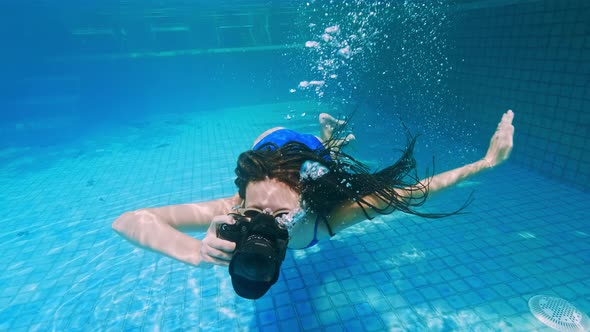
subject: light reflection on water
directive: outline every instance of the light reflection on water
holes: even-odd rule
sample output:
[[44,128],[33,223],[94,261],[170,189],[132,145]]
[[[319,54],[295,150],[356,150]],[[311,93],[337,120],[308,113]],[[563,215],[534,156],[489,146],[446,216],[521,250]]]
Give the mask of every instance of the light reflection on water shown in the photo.
[[[254,310],[253,303],[236,299],[226,268],[199,269],[189,267],[166,258],[157,258],[153,261],[154,255],[138,249],[123,255],[114,255],[116,244],[106,248],[91,260],[99,262],[77,276],[75,282],[64,291],[65,295],[46,305],[43,314],[51,324],[51,331],[61,331],[94,326],[97,330],[108,331],[117,331],[128,328],[143,327],[150,331],[164,331],[180,328],[197,328],[212,330],[222,321],[234,321],[235,327],[242,330],[248,326],[240,326],[236,318],[249,311],[248,320]],[[62,265],[61,270],[65,270],[78,259],[73,259]],[[151,261],[144,267],[140,261]],[[46,330],[41,325],[37,330]]]
[[[244,300],[235,295],[226,268],[197,269],[140,249],[136,249],[107,230],[97,234],[91,229],[78,238],[61,243],[60,250],[68,258],[54,264],[44,280],[58,279],[57,284],[50,290],[42,283],[29,285],[31,290],[39,291],[42,297],[47,299],[39,313],[44,323],[31,326],[32,331],[57,331],[93,328],[103,331],[116,331],[138,327],[151,331],[165,331],[184,328],[189,329],[215,330],[221,325],[244,331],[257,328],[261,317],[278,303],[284,308],[293,308],[305,301],[312,307],[325,307],[326,298],[345,299],[345,303],[335,302],[329,311],[345,307],[355,308],[364,302],[371,305],[364,307],[368,314],[378,317],[389,327],[426,327],[432,331],[468,329],[493,312],[487,303],[457,311],[444,301],[433,301],[432,307],[404,304],[402,308],[380,306],[399,294],[399,280],[392,277],[396,272],[401,280],[400,268],[426,263],[435,257],[432,251],[416,238],[397,236],[400,229],[407,228],[417,229],[431,222],[399,215],[392,215],[361,223],[309,249],[290,251],[284,265],[280,280],[263,299],[256,301]],[[392,276],[385,282],[390,284],[391,292],[365,294],[366,289],[377,289],[383,284],[374,277],[387,272]],[[81,239],[88,239],[90,234],[97,238],[88,253],[80,252]],[[10,267],[16,276],[21,275],[31,266],[22,260]],[[494,324],[496,329],[511,328],[508,322],[499,317]],[[344,287],[348,279],[357,280],[356,287],[350,290]],[[378,266],[379,270],[364,271],[372,265]],[[365,247],[359,252],[355,252],[355,245]],[[388,247],[383,246],[386,241],[395,241]]]

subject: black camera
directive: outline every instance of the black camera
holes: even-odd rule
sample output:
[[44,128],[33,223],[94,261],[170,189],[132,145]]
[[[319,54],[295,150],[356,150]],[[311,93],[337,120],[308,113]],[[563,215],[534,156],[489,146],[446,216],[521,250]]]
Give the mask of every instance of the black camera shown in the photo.
[[236,243],[236,248],[229,266],[229,272],[232,279],[232,284],[235,291],[239,296],[250,299],[257,299],[264,295],[268,290],[278,279],[281,264],[284,260],[289,239],[288,231],[280,226],[272,215],[261,213],[249,220],[241,215],[232,215],[236,221],[234,225],[222,224],[217,228],[217,237]]

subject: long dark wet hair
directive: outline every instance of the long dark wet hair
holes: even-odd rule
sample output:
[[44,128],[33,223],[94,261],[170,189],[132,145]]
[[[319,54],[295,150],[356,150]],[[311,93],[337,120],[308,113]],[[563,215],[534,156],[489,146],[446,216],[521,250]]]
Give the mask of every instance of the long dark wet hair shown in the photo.
[[[304,144],[297,142],[289,142],[280,147],[273,143],[267,143],[255,150],[250,150],[240,154],[235,171],[237,176],[235,183],[239,190],[239,196],[244,200],[247,183],[270,179],[275,179],[286,184],[301,195],[302,206],[307,210],[325,217],[329,215],[333,208],[344,202],[356,202],[362,209],[367,219],[372,219],[366,208],[379,214],[386,215],[398,210],[406,213],[428,218],[440,218],[459,213],[471,202],[471,196],[458,210],[448,213],[423,213],[414,209],[424,204],[429,194],[429,182],[421,182],[417,175],[416,164],[413,152],[417,137],[410,134],[406,128],[407,145],[398,161],[382,170],[371,173],[369,167],[337,148],[338,143],[346,134],[346,127],[351,117],[343,124],[336,127],[330,140],[323,144],[325,149],[312,150]],[[301,167],[306,161],[317,162],[328,168],[329,172],[315,179],[308,177],[301,179],[300,174]],[[382,202],[382,207],[375,206],[363,198],[370,194]],[[396,189],[403,189],[409,195],[403,196]]]

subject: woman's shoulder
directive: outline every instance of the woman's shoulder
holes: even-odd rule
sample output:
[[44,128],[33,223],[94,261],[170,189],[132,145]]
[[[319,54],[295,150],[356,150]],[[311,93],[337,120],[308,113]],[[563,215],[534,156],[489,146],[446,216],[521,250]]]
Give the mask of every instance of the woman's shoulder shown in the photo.
[[293,227],[291,231],[291,238],[289,242],[289,249],[305,249],[311,247],[321,240],[326,239],[330,237],[329,231],[325,223],[321,222],[321,218],[318,214],[312,213],[307,213],[305,218],[295,225]]

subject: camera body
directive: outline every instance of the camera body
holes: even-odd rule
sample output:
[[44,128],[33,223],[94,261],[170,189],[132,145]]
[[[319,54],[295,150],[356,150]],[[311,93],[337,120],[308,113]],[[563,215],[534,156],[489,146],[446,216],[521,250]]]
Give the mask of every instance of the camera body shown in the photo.
[[281,264],[285,257],[289,236],[288,232],[285,228],[281,227],[272,215],[261,213],[250,220],[240,215],[232,215],[237,222],[233,224],[220,224],[217,230],[217,237],[236,243],[236,248],[229,267],[229,271],[235,291],[242,297],[256,299],[262,296],[278,279]]

